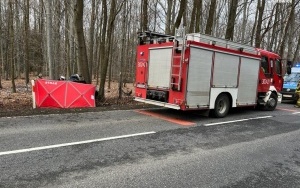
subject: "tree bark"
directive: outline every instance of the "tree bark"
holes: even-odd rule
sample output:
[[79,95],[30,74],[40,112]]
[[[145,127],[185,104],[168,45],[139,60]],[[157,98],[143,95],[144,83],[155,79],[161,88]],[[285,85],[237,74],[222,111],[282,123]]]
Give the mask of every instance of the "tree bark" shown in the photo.
[[142,16],[142,21],[141,30],[143,31],[147,31],[148,29],[148,0],[142,0],[142,13],[141,18]]
[[257,20],[258,16],[259,9],[259,5],[261,1],[262,0],[258,0],[257,5],[257,9],[255,15],[254,23],[252,28],[251,39],[250,44],[253,45],[254,43],[255,38],[254,35],[255,37],[255,33],[257,26],[257,22],[258,18]]
[[[0,32],[0,58],[1,62],[0,67],[0,89],[2,89],[3,88],[2,83],[2,71],[3,71],[2,69],[4,60],[3,53],[3,41],[2,32]],[[2,1],[0,1],[0,31],[2,31],[2,23],[3,25],[2,20]]]
[[276,3],[274,8],[275,10],[274,25],[272,30],[272,34],[270,42],[270,48],[272,51],[276,51],[277,47],[277,42],[278,34],[277,27],[278,29],[279,9],[279,5],[280,4]]
[[247,10],[249,9],[247,9],[248,5],[248,0],[244,0],[243,14],[242,27],[241,31],[242,33],[241,39],[242,43],[245,43],[246,42],[245,39],[246,26],[248,18]]
[[300,54],[299,56],[300,48],[300,36],[298,36],[298,40],[296,46],[297,44],[296,49],[297,50],[295,50],[292,62],[296,62],[298,57],[298,60],[300,60]]
[[[20,78],[21,76],[21,69],[20,71],[21,65],[21,60],[20,56],[21,52],[21,44],[18,42],[16,44],[16,74],[17,78]],[[21,37],[21,31],[19,29],[15,29],[15,31],[16,41],[21,41],[20,35]],[[15,0],[15,11],[16,15],[19,15],[19,4],[18,0]],[[15,16],[16,26],[16,28],[20,28],[20,20],[19,16]]]
[[234,30],[235,21],[237,8],[238,6],[238,0],[231,0],[229,12],[227,27],[225,37],[225,39],[232,40],[233,40]]
[[25,83],[27,87],[27,91],[28,90],[29,78],[29,39],[28,41],[29,35],[29,0],[26,0],[25,13],[24,19],[25,29],[25,36],[24,40],[25,44],[24,47],[24,51],[25,71]]
[[171,28],[172,12],[173,0],[167,0],[167,7],[168,5],[167,9],[166,22],[166,34],[171,34]]
[[216,0],[211,0],[211,2],[209,10],[209,16],[207,20],[205,32],[205,34],[211,35],[212,33],[214,19],[214,15],[216,10]]
[[265,0],[258,1],[259,4],[258,5],[258,17],[256,29],[255,40],[255,46],[256,48],[260,48],[261,44],[261,35],[262,21],[265,5]]
[[175,21],[174,27],[172,29],[172,35],[176,34],[175,33],[175,30],[177,27],[178,29],[181,23],[181,21],[186,9],[187,0],[181,0],[180,3],[179,11]]
[[9,43],[10,43],[9,47],[10,53],[9,57],[10,63],[11,78],[12,88],[11,86],[12,92],[12,93],[16,93],[15,76],[14,56],[14,34],[13,19],[14,21],[13,14],[13,10],[12,1],[14,0],[8,0],[9,12]]
[[108,15],[107,4],[107,0],[102,0],[102,7],[103,21],[101,34],[100,53],[99,52],[100,58],[99,68],[100,76],[100,81],[99,88],[98,99],[101,100],[105,98],[104,92],[105,88],[106,72],[104,74],[104,67],[103,69],[105,59],[107,58],[106,55],[106,42],[107,36],[106,38],[107,24]]
[[79,72],[84,78],[86,82],[87,83],[91,83],[91,77],[89,73],[87,54],[85,41],[84,37],[83,24],[83,11],[84,5],[83,1],[85,0],[77,0],[75,6],[74,10],[75,12],[74,17],[75,15],[75,23],[74,23],[76,31],[76,37],[78,45],[78,57],[79,63],[78,61],[79,68]]
[[65,24],[65,39],[64,43],[65,49],[65,58],[66,66],[65,73],[66,78],[69,78],[71,75],[70,57],[70,39],[69,34],[70,30],[69,19],[69,15],[68,1],[70,0],[64,0],[64,6],[65,12],[64,10]]
[[189,29],[189,33],[193,33],[195,30],[195,25],[196,17],[197,5],[196,7],[198,0],[194,0],[193,2],[193,6],[191,15]]
[[119,89],[118,98],[121,99],[122,97],[122,88],[123,82],[122,84],[123,78],[123,69],[125,57],[125,50],[126,30],[126,29],[127,11],[126,13],[127,5],[126,1],[123,8],[122,21],[122,35],[121,46],[121,50],[120,67],[119,80],[118,91]]
[[291,20],[293,17],[293,12],[295,11],[295,7],[299,2],[298,0],[296,4],[295,1],[296,0],[292,0],[291,9],[289,14],[288,19],[286,23],[284,28],[284,32],[282,38],[280,47],[279,54],[281,57],[282,59],[284,56],[284,51],[287,38],[288,31],[291,21]]
[[89,69],[90,75],[93,75],[93,71],[94,61],[93,56],[94,58],[94,37],[95,39],[94,33],[95,29],[96,13],[95,15],[96,4],[95,0],[92,0],[92,10],[91,15],[90,28],[90,32],[89,49],[89,57],[88,55],[89,59],[88,58],[89,65]]
[[196,12],[195,27],[195,32],[198,32],[196,33],[200,32],[200,27],[202,24],[202,0],[195,0],[196,2]]
[[[295,36],[292,34],[296,31],[294,31],[295,27],[295,9],[293,8],[291,8],[290,19],[288,32],[287,47],[287,59],[288,61],[292,61],[293,57],[293,47],[295,43],[294,40]],[[294,4],[291,5],[294,6]]]
[[52,0],[46,0],[46,28],[47,38],[46,36],[47,42],[47,58],[49,70],[49,77],[50,79],[54,79],[54,69],[53,60],[52,37],[52,14],[51,12]]

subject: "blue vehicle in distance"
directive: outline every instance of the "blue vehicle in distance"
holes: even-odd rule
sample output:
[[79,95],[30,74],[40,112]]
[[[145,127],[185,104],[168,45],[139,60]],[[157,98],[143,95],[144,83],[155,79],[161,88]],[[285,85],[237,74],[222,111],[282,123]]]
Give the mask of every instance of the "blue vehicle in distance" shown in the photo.
[[296,93],[295,92],[298,82],[300,79],[300,63],[299,63],[295,65],[297,66],[292,67],[291,70],[291,74],[285,76],[284,80],[283,87],[281,94],[282,94],[282,99],[285,100],[290,100],[297,101]]

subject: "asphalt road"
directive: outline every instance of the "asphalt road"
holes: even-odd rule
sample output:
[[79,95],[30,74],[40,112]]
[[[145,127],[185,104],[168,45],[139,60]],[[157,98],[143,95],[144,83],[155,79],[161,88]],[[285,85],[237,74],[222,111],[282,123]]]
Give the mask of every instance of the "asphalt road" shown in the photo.
[[93,112],[87,113],[0,118],[0,187],[136,187],[230,187],[286,187],[291,188],[300,186],[300,109],[294,108],[292,104],[284,103],[278,105],[277,110],[270,112],[251,109],[239,109],[231,111],[227,117],[219,119],[207,117],[196,111],[186,112],[164,109]]

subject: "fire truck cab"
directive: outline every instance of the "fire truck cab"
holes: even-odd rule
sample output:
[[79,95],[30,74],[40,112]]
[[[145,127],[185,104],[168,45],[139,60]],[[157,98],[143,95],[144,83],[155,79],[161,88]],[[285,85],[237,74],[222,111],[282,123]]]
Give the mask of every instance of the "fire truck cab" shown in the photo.
[[258,107],[268,110],[274,110],[278,102],[281,102],[281,92],[283,82],[282,73],[282,66],[279,55],[273,53],[246,45],[210,36],[197,33],[185,34],[184,29],[177,29],[175,36],[166,35],[147,31],[139,34],[139,44],[137,47],[136,70],[135,93],[135,100],[146,103],[179,110],[210,110],[212,115],[216,117],[225,117],[231,107],[251,106]]

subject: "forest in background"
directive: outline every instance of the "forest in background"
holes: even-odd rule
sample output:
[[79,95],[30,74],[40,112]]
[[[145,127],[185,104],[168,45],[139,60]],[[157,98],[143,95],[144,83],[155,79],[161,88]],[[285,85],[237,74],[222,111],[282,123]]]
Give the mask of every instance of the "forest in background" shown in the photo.
[[122,84],[134,82],[135,74],[135,50],[138,43],[137,32],[148,30],[173,35],[176,27],[184,26],[187,33],[199,32],[265,49],[280,54],[284,62],[290,61],[294,62],[300,62],[300,0],[155,0],[0,0],[0,89],[3,89],[2,80],[11,80],[11,92],[16,93],[15,79],[24,79],[24,86],[29,87],[29,79],[41,73],[47,79],[57,79],[62,75],[67,78],[74,73],[80,73],[88,84],[94,80],[99,90],[99,99],[104,99],[104,92],[111,87],[104,84],[114,80],[119,83],[119,98],[122,97]]

